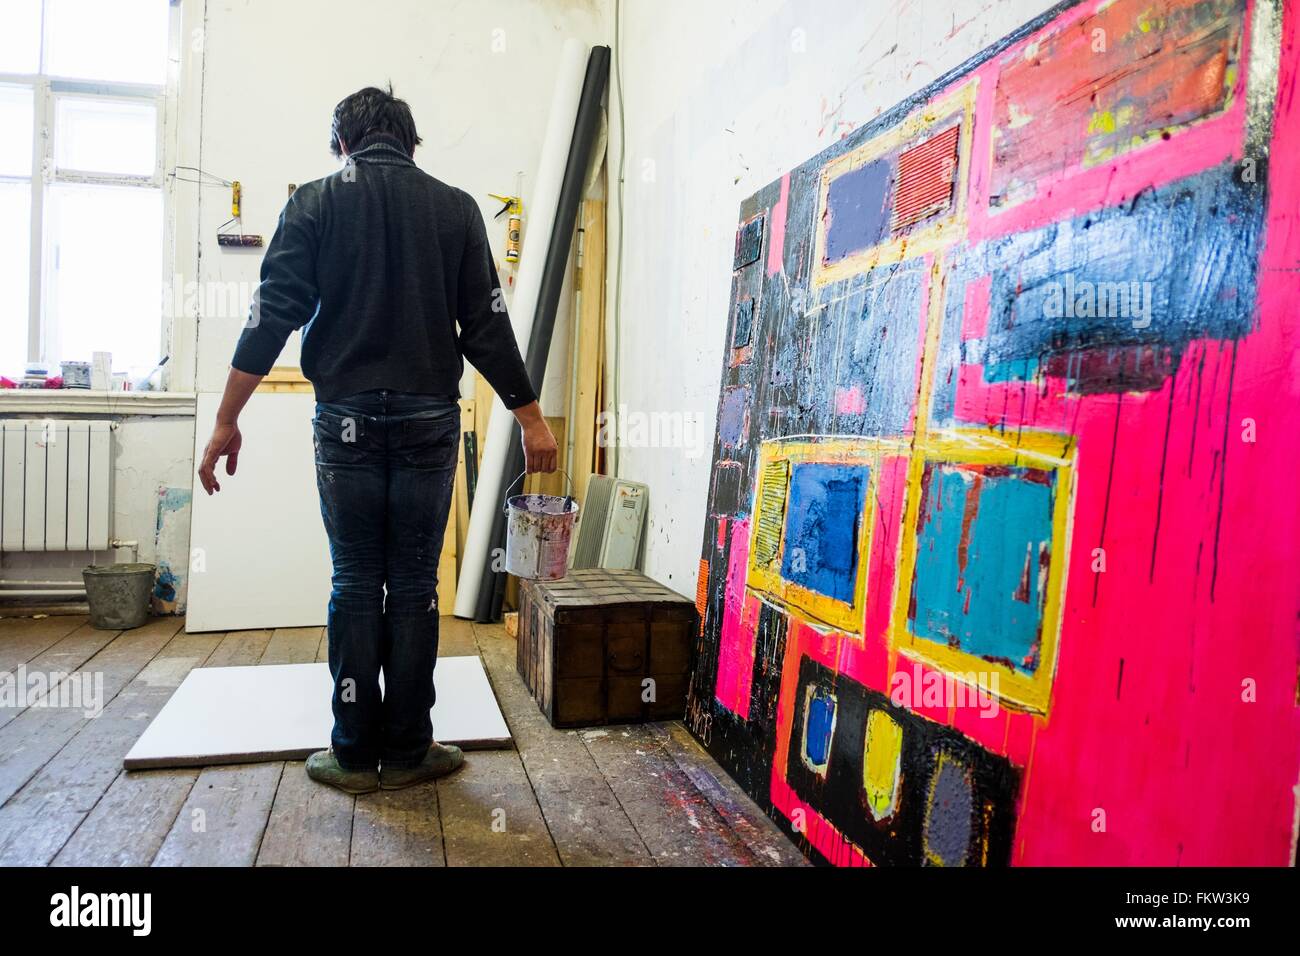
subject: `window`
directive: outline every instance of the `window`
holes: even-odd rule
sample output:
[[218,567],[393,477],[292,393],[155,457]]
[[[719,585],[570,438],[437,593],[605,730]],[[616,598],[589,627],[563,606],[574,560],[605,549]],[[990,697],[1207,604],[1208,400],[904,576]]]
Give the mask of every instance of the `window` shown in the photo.
[[18,379],[27,363],[43,363],[56,375],[60,361],[90,361],[94,351],[111,352],[114,370],[144,374],[164,355],[161,297],[164,260],[163,141],[170,21],[169,0],[5,0],[4,24],[0,34],[0,230],[0,374]]

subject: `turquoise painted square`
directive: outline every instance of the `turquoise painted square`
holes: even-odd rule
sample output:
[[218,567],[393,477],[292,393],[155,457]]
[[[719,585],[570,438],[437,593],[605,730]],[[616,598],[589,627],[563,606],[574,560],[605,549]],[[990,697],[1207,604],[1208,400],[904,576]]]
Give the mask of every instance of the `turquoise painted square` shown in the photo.
[[1050,565],[1055,473],[1031,468],[966,465],[928,462],[923,475],[909,621],[910,630],[917,636],[1032,675],[1038,668],[1046,581]]

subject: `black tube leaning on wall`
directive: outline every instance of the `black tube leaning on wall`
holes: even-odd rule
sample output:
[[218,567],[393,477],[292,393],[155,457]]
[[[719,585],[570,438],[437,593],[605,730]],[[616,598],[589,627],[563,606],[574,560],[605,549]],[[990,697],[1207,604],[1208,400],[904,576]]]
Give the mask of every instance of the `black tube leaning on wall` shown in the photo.
[[[541,395],[558,305],[567,269],[579,204],[581,200],[590,158],[599,126],[603,99],[609,78],[610,50],[609,46],[595,46],[590,52],[569,153],[559,195],[555,222],[547,251],[535,315],[526,356],[526,365],[535,393]],[[506,574],[494,570],[495,556],[503,554],[506,535],[504,507],[506,488],[495,505],[488,552],[475,609],[475,620],[480,623],[500,620]],[[523,469],[524,457],[520,434],[515,430],[507,451],[505,481],[512,481]]]

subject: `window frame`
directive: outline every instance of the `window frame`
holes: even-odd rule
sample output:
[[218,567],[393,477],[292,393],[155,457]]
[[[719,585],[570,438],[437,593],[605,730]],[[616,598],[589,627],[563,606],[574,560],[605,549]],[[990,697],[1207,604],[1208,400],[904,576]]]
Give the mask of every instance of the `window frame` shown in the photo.
[[[175,0],[168,0],[168,42],[164,80],[161,85],[79,79],[45,73],[50,40],[45,4],[42,0],[41,47],[37,73],[0,73],[0,86],[25,87],[32,91],[32,158],[28,176],[0,175],[0,182],[30,184],[27,351],[24,361],[52,364],[60,358],[49,353],[57,339],[54,314],[46,315],[46,305],[53,300],[45,268],[51,252],[45,213],[47,189],[60,184],[86,184],[159,190],[162,203],[163,257],[157,265],[162,289],[166,287],[174,257],[174,211],[166,174],[176,153],[178,83],[182,5]],[[150,104],[156,109],[154,170],[148,175],[111,173],[69,169],[60,171],[55,163],[57,103],[64,97]],[[174,317],[164,314],[161,299],[158,304],[160,356],[171,355]],[[163,368],[159,389],[169,389],[170,363]]]

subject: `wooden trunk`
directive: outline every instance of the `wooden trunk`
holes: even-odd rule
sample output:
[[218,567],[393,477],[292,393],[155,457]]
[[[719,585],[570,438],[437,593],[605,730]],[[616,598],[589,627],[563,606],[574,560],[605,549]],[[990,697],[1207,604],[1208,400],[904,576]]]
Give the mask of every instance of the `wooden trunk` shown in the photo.
[[517,643],[517,668],[542,712],[555,728],[674,719],[684,716],[692,644],[698,628],[697,612],[692,602],[634,570],[584,569],[553,582],[523,581]]

